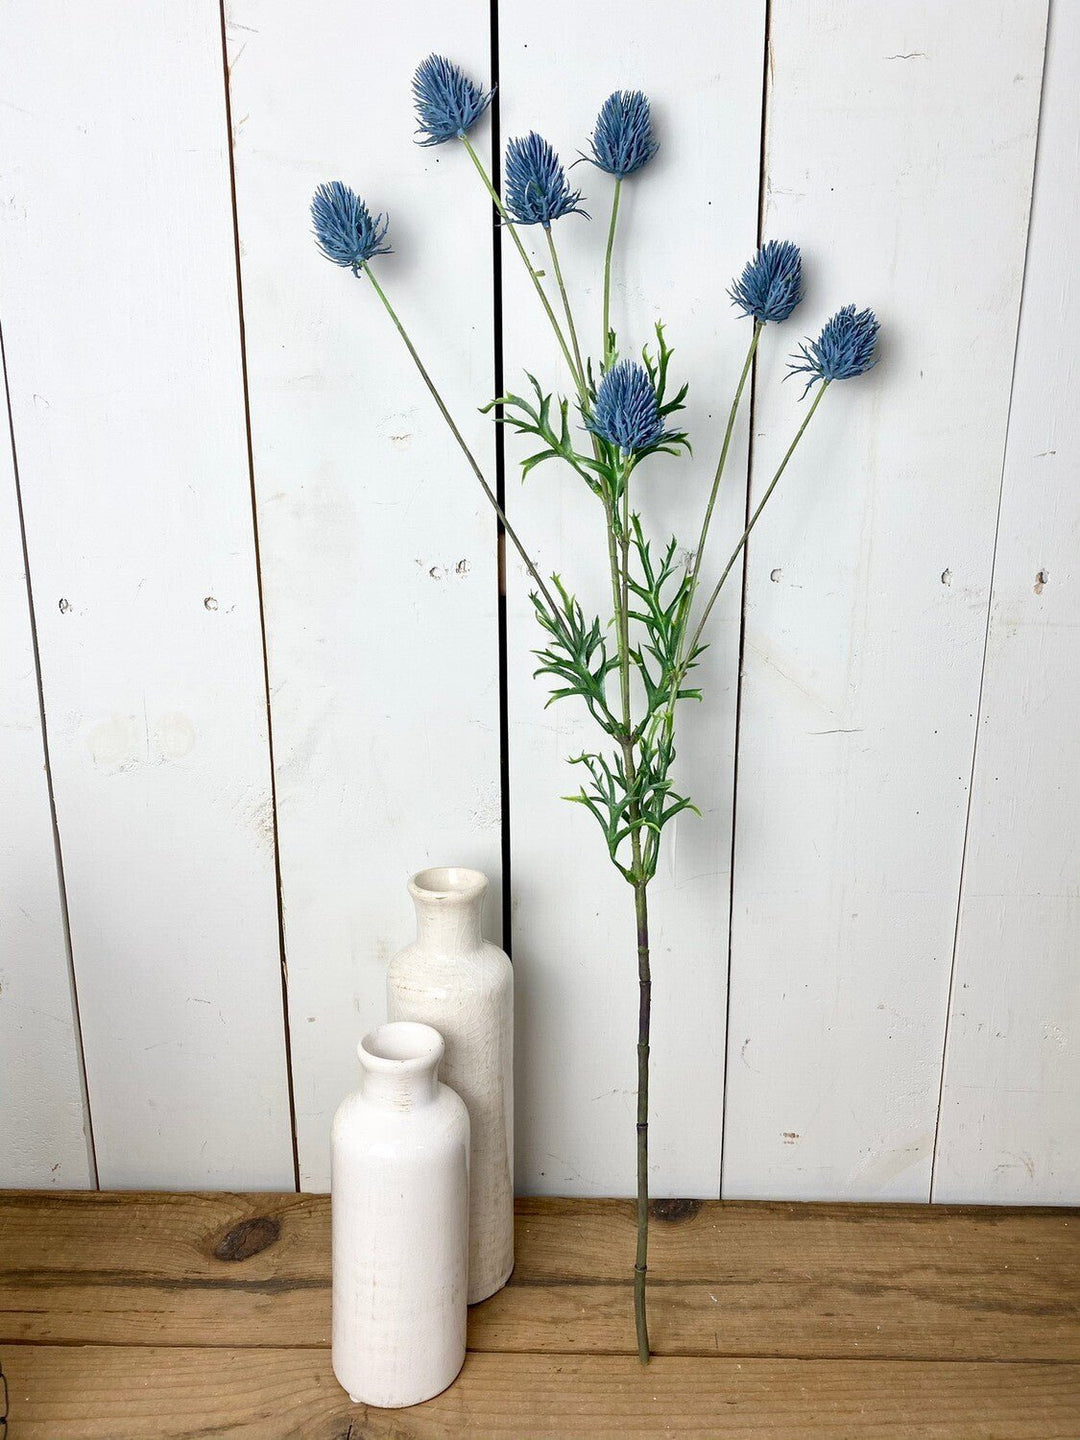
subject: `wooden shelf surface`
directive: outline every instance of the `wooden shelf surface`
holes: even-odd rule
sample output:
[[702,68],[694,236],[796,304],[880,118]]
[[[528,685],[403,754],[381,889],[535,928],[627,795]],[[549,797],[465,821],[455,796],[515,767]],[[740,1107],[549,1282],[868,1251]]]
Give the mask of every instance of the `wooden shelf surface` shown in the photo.
[[1069,1210],[660,1201],[651,1232],[651,1326],[656,1357],[646,1370],[634,1358],[630,1279],[635,1229],[630,1201],[525,1199],[518,1203],[515,1273],[506,1290],[470,1312],[469,1359],[455,1386],[435,1400],[403,1412],[353,1408],[334,1380],[329,1363],[329,1205],[325,1195],[0,1193],[0,1357],[7,1386],[8,1440],[178,1440],[182,1437],[337,1440],[455,1436],[664,1437],[925,1437],[929,1440],[1080,1440],[1080,1212]]

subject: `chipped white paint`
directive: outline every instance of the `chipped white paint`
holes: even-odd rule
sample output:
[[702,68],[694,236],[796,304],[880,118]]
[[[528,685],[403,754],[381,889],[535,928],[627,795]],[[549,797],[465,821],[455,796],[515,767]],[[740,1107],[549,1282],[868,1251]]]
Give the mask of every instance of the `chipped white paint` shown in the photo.
[[[806,299],[788,335],[813,334],[832,309],[851,301],[876,307],[885,328],[881,365],[866,379],[834,386],[750,547],[738,782],[724,1194],[927,1200],[982,653],[1037,124],[1046,6],[1012,1],[944,7],[927,0],[899,0],[888,6],[773,0],[765,234],[801,241],[806,253]],[[798,390],[779,384],[783,348],[767,353],[760,368],[752,487],[760,494],[798,420]]]
[[74,1189],[93,1184],[79,1050],[40,721],[39,701],[13,463],[6,424],[0,427],[0,832],[0,1131],[0,1185]]
[[[19,64],[6,67],[0,250],[4,275],[3,322],[42,665],[45,705],[101,1185],[288,1187],[293,1177],[283,1033],[264,687],[244,419],[219,16],[211,0],[181,5],[110,3],[83,9],[50,0],[34,6],[7,6],[9,29],[17,28]],[[70,1030],[66,994],[56,1001],[57,1034]],[[41,885],[54,885],[52,855],[45,851]],[[38,792],[24,824],[40,823]]]
[[[499,690],[494,518],[369,286],[323,260],[311,239],[308,204],[318,182],[340,177],[390,215],[395,254],[379,262],[382,279],[482,463],[493,473],[493,427],[476,410],[492,393],[491,205],[471,182],[471,166],[458,146],[422,149],[414,145],[410,82],[415,66],[431,48],[446,50],[480,76],[488,75],[490,10],[485,0],[447,6],[430,0],[376,10],[344,0],[320,5],[317,18],[292,0],[229,0],[226,6],[253,444],[267,629],[301,1178],[306,1188],[326,1188],[330,1118],[352,1080],[357,1037],[384,1017],[386,964],[413,931],[406,881],[420,867],[454,862],[500,874]],[[496,927],[501,906],[497,883],[489,903]]]
[[1038,162],[1005,468],[934,1183],[935,1200],[1074,1204],[1080,1197],[1080,844],[1080,766],[1077,762],[1077,688],[1080,671],[1080,424],[1075,399],[1080,366],[1074,343],[1080,312],[1071,236],[1080,186],[1080,127],[1075,100],[1080,63],[1080,10],[1059,3],[1051,14]]
[[[542,26],[525,0],[503,0],[500,9],[502,125],[504,137],[538,128],[569,162],[583,148],[602,101],[616,87],[642,87],[653,99],[661,151],[649,167],[624,185],[616,252],[612,323],[632,352],[651,340],[654,321],[664,319],[678,377],[692,381],[686,423],[696,449],[693,460],[658,457],[643,469],[635,500],[656,535],[694,544],[716,458],[721,426],[750,336],[730,306],[724,287],[753,251],[756,236],[764,6],[685,3],[661,42],[650,7],[622,11],[599,45],[567,46],[565,37],[580,33],[580,5],[564,0],[546,5]],[[564,761],[597,739],[575,701],[545,709],[546,685],[532,678],[538,633],[520,564],[508,565],[510,780],[514,901],[512,915],[518,1026],[518,1188],[527,1192],[629,1194],[634,1188],[634,1103],[637,988],[632,893],[608,861],[602,837],[586,812],[559,799],[579,783]],[[656,1194],[716,1195],[719,1179],[735,690],[740,585],[735,574],[700,673],[708,702],[683,714],[679,771],[705,816],[682,815],[671,829],[651,896],[654,960],[651,1160]],[[558,571],[594,612],[611,604],[603,567],[603,514],[595,498],[559,466],[539,468],[521,486],[511,463],[523,447],[508,443],[509,512],[546,572]],[[575,301],[584,346],[598,352],[602,267],[612,181],[583,164],[571,173],[593,218],[566,217],[555,227],[560,255]],[[506,384],[518,389],[524,365],[565,390],[568,379],[517,256],[504,240]],[[714,529],[715,557],[734,544],[743,516],[746,431],[744,414]],[[543,235],[536,229],[525,237],[544,263]]]

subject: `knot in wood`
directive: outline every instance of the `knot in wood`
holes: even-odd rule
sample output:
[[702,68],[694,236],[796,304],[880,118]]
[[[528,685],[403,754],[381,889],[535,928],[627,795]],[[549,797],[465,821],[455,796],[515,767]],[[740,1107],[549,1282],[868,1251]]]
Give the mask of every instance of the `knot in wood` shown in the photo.
[[271,1217],[262,1216],[244,1220],[228,1231],[215,1246],[212,1253],[216,1259],[227,1262],[237,1262],[247,1260],[275,1243],[280,1238],[281,1226],[279,1221]]
[[678,1199],[660,1199],[653,1201],[650,1207],[650,1214],[655,1220],[671,1223],[680,1223],[693,1218],[701,1209],[702,1201],[695,1199],[682,1198]]

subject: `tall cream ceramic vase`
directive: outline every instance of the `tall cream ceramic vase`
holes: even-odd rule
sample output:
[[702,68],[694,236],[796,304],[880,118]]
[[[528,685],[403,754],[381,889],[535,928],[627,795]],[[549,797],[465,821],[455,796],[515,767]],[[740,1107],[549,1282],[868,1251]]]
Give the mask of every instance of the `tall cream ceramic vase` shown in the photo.
[[513,987],[511,962],[502,950],[483,939],[482,921],[487,879],[481,872],[456,866],[421,871],[408,884],[417,915],[417,939],[392,960],[388,974],[388,1013],[391,1020],[418,1020],[439,1029],[446,1046],[442,1077],[465,1101],[471,1122],[469,1304],[483,1300],[505,1285],[513,1267]]
[[360,1042],[361,1088],[339,1106],[332,1129],[332,1360],[334,1373],[353,1401],[386,1408],[412,1405],[435,1396],[453,1382],[464,1361],[466,1333],[469,1120],[462,1100],[437,1078],[444,1048],[441,1036],[426,1024],[385,1024]]

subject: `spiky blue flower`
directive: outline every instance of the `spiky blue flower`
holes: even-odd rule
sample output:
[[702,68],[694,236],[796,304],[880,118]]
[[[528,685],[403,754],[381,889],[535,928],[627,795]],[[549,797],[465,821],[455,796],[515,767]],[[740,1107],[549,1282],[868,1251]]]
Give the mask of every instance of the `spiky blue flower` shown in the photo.
[[506,207],[515,222],[522,225],[539,224],[548,229],[552,221],[570,213],[586,214],[580,207],[581,194],[570,190],[563,165],[549,143],[535,132],[530,132],[526,137],[511,139],[507,145],[505,167],[506,189]]
[[789,373],[804,373],[810,375],[803,395],[817,382],[847,379],[863,374],[877,363],[876,350],[879,323],[873,312],[868,309],[856,312],[854,305],[846,305],[826,322],[817,340],[808,340],[789,363]]
[[418,121],[418,134],[425,137],[416,142],[423,146],[437,145],[466,134],[487,109],[494,91],[485,92],[456,65],[445,57],[432,54],[419,65],[414,75],[412,86]]
[[743,313],[761,323],[782,321],[788,318],[802,297],[801,280],[801,254],[798,246],[791,241],[768,241],[746,265],[740,277],[734,281],[729,291],[732,301]]
[[653,447],[666,438],[656,391],[651,377],[642,365],[630,359],[622,359],[605,373],[598,388],[593,414],[585,420],[587,428],[616,447],[626,456]]
[[621,179],[641,169],[656,153],[659,147],[652,134],[650,105],[646,96],[640,91],[616,91],[607,98],[600,110],[590,144],[593,155],[584,157],[606,172]]
[[311,212],[317,244],[324,255],[335,264],[350,268],[358,274],[360,266],[376,255],[391,253],[391,247],[384,243],[388,228],[388,217],[381,214],[373,219],[365,203],[347,186],[338,180],[318,186],[312,201]]

